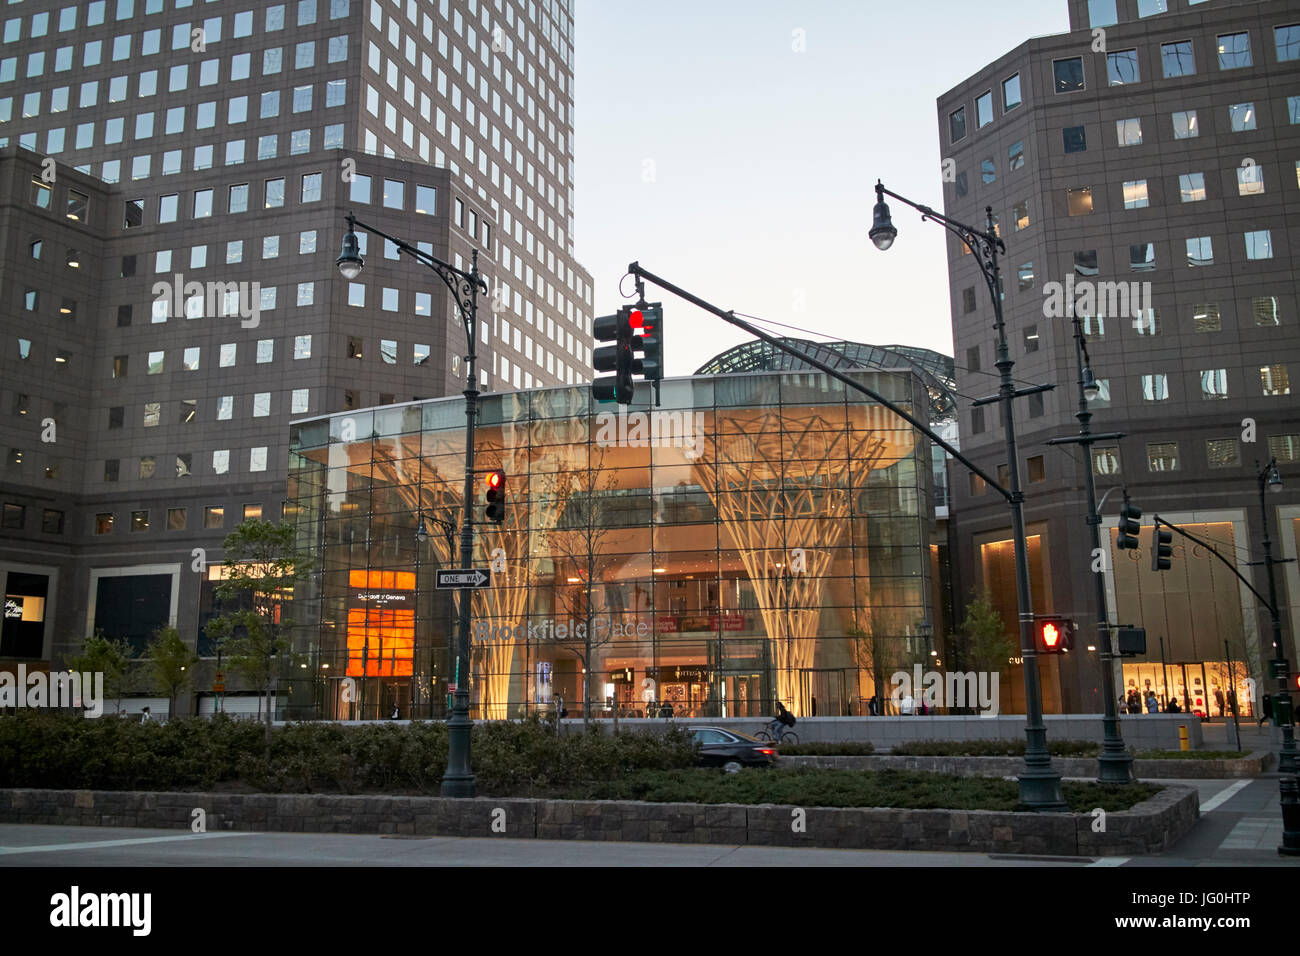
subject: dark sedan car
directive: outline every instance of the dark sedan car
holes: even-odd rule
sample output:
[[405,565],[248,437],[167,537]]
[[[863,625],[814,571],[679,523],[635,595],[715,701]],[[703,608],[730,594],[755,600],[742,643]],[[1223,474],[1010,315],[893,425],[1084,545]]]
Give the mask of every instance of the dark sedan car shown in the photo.
[[692,737],[699,745],[699,766],[720,767],[728,772],[737,772],[745,766],[771,767],[777,758],[777,751],[772,745],[742,733],[717,727],[692,727],[691,731]]

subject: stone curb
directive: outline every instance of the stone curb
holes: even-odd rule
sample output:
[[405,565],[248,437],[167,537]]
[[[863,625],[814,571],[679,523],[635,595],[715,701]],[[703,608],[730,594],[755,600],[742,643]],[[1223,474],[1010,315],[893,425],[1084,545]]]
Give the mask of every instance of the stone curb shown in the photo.
[[206,830],[379,834],[773,846],[1091,856],[1137,855],[1162,852],[1187,833],[1199,817],[1199,799],[1194,788],[1174,785],[1128,811],[1105,814],[1105,832],[1093,832],[1093,814],[857,808],[804,808],[770,805],[667,804],[625,801],[574,801],[520,798],[443,799],[439,797],[200,793],[14,789],[0,790],[0,823],[190,829],[201,809]]
[[[978,776],[1015,777],[1023,770],[1023,759],[1018,757],[911,756],[882,754],[854,756],[781,756],[780,765],[785,768],[812,767],[831,769],[874,770],[914,770]],[[1203,760],[1167,759],[1134,759],[1134,774],[1139,779],[1227,779],[1260,777],[1266,773],[1273,760],[1272,752],[1258,751],[1237,759]],[[1053,757],[1052,766],[1065,778],[1096,779],[1098,772],[1098,758],[1067,758]]]

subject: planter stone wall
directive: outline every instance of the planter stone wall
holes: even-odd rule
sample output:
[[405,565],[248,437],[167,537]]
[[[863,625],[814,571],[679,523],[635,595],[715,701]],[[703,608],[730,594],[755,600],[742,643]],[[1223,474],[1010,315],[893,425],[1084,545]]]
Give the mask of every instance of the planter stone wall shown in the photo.
[[[995,777],[1015,777],[1024,769],[1022,757],[912,756],[881,754],[857,756],[780,756],[781,767],[810,767],[861,770],[913,770]],[[1237,759],[1198,760],[1194,759],[1134,759],[1134,774],[1137,779],[1220,779],[1257,777],[1268,771],[1275,756],[1270,752],[1258,751]],[[1097,758],[1053,757],[1053,767],[1065,778],[1096,779],[1099,771]]]
[[1196,790],[1176,785],[1128,811],[1106,814],[1106,833],[1094,833],[1092,815],[981,811],[806,808],[783,806],[714,805],[503,798],[451,799],[424,797],[33,790],[0,790],[0,823],[107,826],[191,829],[195,809],[203,809],[207,831],[321,832],[519,838],[908,850],[960,850],[1069,856],[1128,855],[1162,852],[1189,831],[1200,815]]

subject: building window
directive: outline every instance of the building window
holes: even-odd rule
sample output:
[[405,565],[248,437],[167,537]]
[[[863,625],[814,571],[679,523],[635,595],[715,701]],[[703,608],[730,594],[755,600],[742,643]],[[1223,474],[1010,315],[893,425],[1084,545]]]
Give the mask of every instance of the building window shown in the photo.
[[1282,464],[1300,461],[1300,434],[1287,434],[1289,435],[1272,436],[1268,437],[1268,446],[1270,457],[1274,457]]
[[1067,188],[1067,202],[1070,216],[1090,215],[1093,210],[1093,202],[1092,191],[1090,187]]
[[1130,244],[1130,270],[1136,272],[1142,272],[1155,271],[1155,247],[1153,243]]
[[981,161],[981,176],[982,182],[986,185],[994,183],[997,179],[995,161],[991,159],[985,159]]
[[1024,167],[1024,150],[1023,141],[1018,141],[1009,147],[1008,156],[1008,171],[1013,172]]
[[347,341],[347,345],[346,358],[351,359],[362,360],[363,356],[363,338],[352,336],[348,336]]
[[1195,63],[1191,41],[1187,40],[1161,44],[1161,54],[1164,79],[1191,75],[1195,75]]
[[1045,481],[1045,461],[1044,456],[1040,455],[1031,457],[1026,460],[1026,470],[1028,483],[1033,484]]
[[1074,253],[1074,270],[1076,275],[1087,277],[1093,277],[1099,274],[1097,250],[1091,249]]
[[1156,373],[1154,374],[1143,374],[1142,379],[1143,400],[1147,402],[1158,402],[1167,400],[1169,396],[1166,374]]
[[1140,118],[1116,120],[1117,140],[1119,147],[1128,147],[1141,145],[1143,141],[1142,127]]
[[65,514],[63,511],[54,509],[43,509],[42,514],[42,532],[48,534],[62,534],[64,529],[64,522]]
[[223,527],[224,523],[224,506],[207,506],[204,510],[204,529],[219,529]]
[[1199,237],[1186,239],[1187,260],[1190,267],[1199,267],[1212,265],[1214,261],[1211,237]]
[[1055,93],[1060,94],[1081,91],[1085,88],[1082,57],[1072,57],[1053,61],[1053,66]]
[[1201,391],[1203,400],[1222,400],[1228,398],[1228,382],[1226,369],[1200,370]]
[[1259,260],[1272,259],[1273,255],[1270,230],[1259,230],[1245,233],[1245,242],[1247,258],[1251,260]]
[[1239,196],[1261,195],[1265,193],[1263,167],[1257,164],[1236,167],[1236,172],[1238,183]]
[[1095,380],[1098,388],[1098,397],[1089,401],[1089,406],[1094,409],[1106,408],[1110,407],[1110,391],[1108,378],[1099,378]]
[[1249,33],[1238,33],[1219,35],[1217,45],[1219,65],[1220,70],[1229,70],[1250,67],[1252,62]]
[[104,482],[118,482],[120,473],[120,459],[105,460],[104,477]]
[[972,434],[981,434],[985,432],[984,409],[980,407],[971,410]]
[[1203,201],[1207,198],[1206,193],[1204,174],[1198,171],[1197,173],[1181,174],[1179,178],[1180,192],[1180,200],[1184,203]]
[[1081,126],[1063,128],[1063,144],[1064,152],[1068,154],[1086,151],[1086,138],[1085,127]]
[[1269,365],[1260,367],[1260,376],[1263,395],[1269,397],[1285,396],[1290,394],[1288,367],[1284,365]]
[[980,350],[979,346],[972,346],[967,349],[966,363],[966,370],[970,372],[977,372],[981,370]]
[[3,508],[3,518],[0,522],[0,527],[13,530],[20,530],[24,527],[25,521],[25,507],[21,505],[13,503],[4,503]]
[[229,473],[230,452],[228,450],[214,450],[212,454],[212,466],[214,474],[221,475]]
[[1195,304],[1193,308],[1193,325],[1195,333],[1202,333],[1217,332],[1222,330],[1220,310],[1216,304]]
[[[967,131],[966,113],[964,106],[950,113],[949,119],[950,127],[950,143],[956,143],[965,138]],[[457,200],[458,205],[457,213],[458,217],[460,214],[459,200]],[[457,225],[461,225],[458,221]]]
[[1275,327],[1280,325],[1280,318],[1277,298],[1272,296],[1252,297],[1252,309],[1256,327]]
[[1300,24],[1275,27],[1275,43],[1278,62],[1294,61],[1300,58]]
[[1121,473],[1121,460],[1118,446],[1102,446],[1098,445],[1091,448],[1094,474],[1098,476],[1113,476]]
[[1178,444],[1174,442],[1164,442],[1160,443],[1147,443],[1146,448],[1149,472],[1169,472],[1178,470]]
[[1023,331],[1022,338],[1024,352],[1027,354],[1037,352],[1040,346],[1040,337],[1037,324],[1028,325]]
[[95,517],[94,533],[97,535],[108,534],[112,532],[114,520],[114,513],[98,513]]
[[1234,438],[1206,439],[1207,464],[1210,469],[1240,467],[1240,451],[1238,439]]
[[962,290],[962,302],[963,314],[967,314],[976,311],[977,305],[974,287],[967,287]]
[[991,124],[994,119],[993,95],[992,91],[987,91],[977,98],[975,102],[976,107],[977,125],[980,129]]
[[129,528],[130,532],[143,532],[148,530],[149,526],[149,510],[130,511],[130,523]]
[[1088,0],[1089,28],[1107,27],[1118,24],[1117,5],[1116,0]]
[[1004,102],[1004,113],[1009,112],[1022,104],[1022,98],[1020,74],[1018,73],[1003,81],[1002,85]]
[[1038,418],[1043,416],[1045,412],[1045,403],[1043,393],[1039,392],[1028,395],[1028,412],[1030,418]]
[[1252,102],[1229,105],[1230,125],[1233,132],[1253,131],[1257,128],[1256,115]]
[[1018,283],[1018,291],[1024,291],[1033,288],[1035,281],[1033,266],[1033,261],[1025,263],[1018,267],[1017,271]]
[[1175,112],[1172,115],[1172,119],[1175,139],[1184,139],[1195,138],[1199,136],[1197,110]]
[[1107,60],[1108,82],[1110,86],[1128,85],[1140,82],[1140,73],[1136,49],[1107,53]]
[[167,508],[167,522],[166,527],[167,531],[185,530],[187,522],[187,509],[183,507],[179,508]]
[[1105,316],[1099,315],[1080,315],[1082,333],[1087,341],[1096,341],[1105,338]]
[[1149,198],[1147,180],[1127,181],[1123,183],[1123,190],[1124,208],[1128,210],[1149,207]]

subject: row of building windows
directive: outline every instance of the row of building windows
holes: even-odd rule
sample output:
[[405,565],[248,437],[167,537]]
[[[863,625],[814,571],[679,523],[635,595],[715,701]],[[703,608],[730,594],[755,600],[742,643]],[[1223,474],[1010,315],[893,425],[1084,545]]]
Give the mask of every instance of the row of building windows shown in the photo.
[[[1254,65],[1250,35],[1247,31],[1217,35],[1215,48],[1218,70],[1224,72],[1248,68]],[[1160,59],[1163,78],[1169,79],[1193,75],[1197,72],[1193,40],[1183,39],[1160,44]],[[1106,52],[1108,86],[1130,86],[1142,81],[1138,49]],[[1053,59],[1053,84],[1056,95],[1086,90],[1083,56]],[[1300,23],[1274,27],[1274,48],[1278,63],[1300,60]],[[1022,105],[1023,97],[1020,74],[1016,73],[1001,82],[1002,114],[1007,115]],[[975,98],[975,124],[979,130],[994,123],[994,92],[990,89]],[[948,114],[950,144],[960,143],[968,134],[967,108],[964,104]]]
[[[164,12],[164,0],[132,0],[91,0],[85,7],[81,25],[87,27],[104,25],[110,9],[116,22],[129,21],[139,15],[152,15]],[[317,23],[317,0],[297,0],[296,4],[277,4],[267,8],[261,26],[262,32],[275,32],[295,25],[300,27]],[[48,36],[52,26],[60,33],[75,31],[78,26],[79,5],[74,4],[60,8],[58,12],[44,11],[32,14],[28,23],[27,40]],[[255,26],[253,11],[244,11],[232,15],[232,39],[251,36]],[[2,43],[9,44],[23,39],[23,16],[4,20]],[[350,0],[322,0],[322,7],[327,7],[329,20],[346,18],[350,11]],[[221,37],[221,16],[203,20],[204,42],[218,42]],[[189,25],[185,23],[184,41],[172,47],[181,50],[190,46]],[[192,8],[195,0],[174,0],[173,9]],[[286,7],[290,18],[286,20]],[[216,0],[204,0],[209,4]]]
[[[188,507],[183,507],[165,508],[165,531],[188,531]],[[203,507],[202,530],[212,530],[224,528],[226,506],[214,506]],[[151,509],[128,511],[128,528],[131,533],[147,532],[150,528]],[[94,535],[112,534],[116,523],[116,512],[95,513],[93,524]],[[242,505],[243,520],[262,520],[264,509],[260,503]]]
[[[1206,466],[1211,469],[1237,468],[1243,466],[1239,438],[1205,439],[1204,446]],[[1183,468],[1179,442],[1149,442],[1144,445],[1148,473],[1165,473],[1179,471]],[[1102,478],[1124,474],[1119,446],[1113,445],[1094,445],[1091,456],[1094,474]],[[1300,434],[1288,434],[1268,437],[1267,442],[1270,457],[1276,458],[1279,463],[1291,463],[1300,461]],[[1046,480],[1043,456],[1035,456],[1026,460],[1026,476],[1029,484],[1039,483]],[[976,474],[968,474],[971,496],[981,496],[987,492],[987,483]],[[1006,464],[998,465],[998,481],[1005,487],[1009,485],[1009,472]]]

